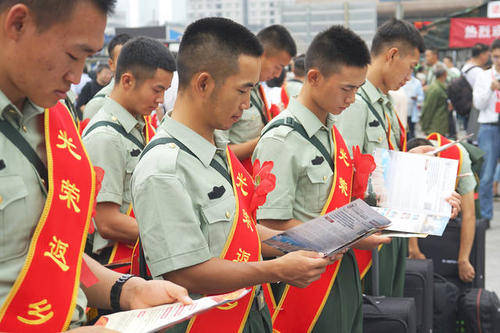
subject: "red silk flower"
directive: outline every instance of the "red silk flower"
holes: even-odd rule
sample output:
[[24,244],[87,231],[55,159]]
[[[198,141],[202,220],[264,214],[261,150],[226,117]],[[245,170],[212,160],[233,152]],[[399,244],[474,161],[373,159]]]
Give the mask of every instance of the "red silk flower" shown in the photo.
[[352,197],[355,198],[364,199],[364,195],[368,184],[368,180],[371,173],[375,170],[376,166],[373,156],[369,154],[362,154],[358,145],[353,148],[353,163],[355,171],[354,174]]
[[[95,191],[94,206],[93,204],[92,218],[94,218],[96,213],[97,196],[100,190],[102,185],[102,181],[104,177],[105,172],[102,168],[95,166],[94,165],[95,177],[96,175]],[[89,231],[87,231],[91,234],[93,234],[95,230],[93,221],[91,221],[89,227]]]
[[268,193],[275,189],[276,181],[276,176],[270,172],[274,165],[272,161],[265,161],[261,166],[260,162],[257,158],[253,165],[253,176],[255,188],[251,201],[251,205],[250,208],[253,213],[257,208],[265,203]]

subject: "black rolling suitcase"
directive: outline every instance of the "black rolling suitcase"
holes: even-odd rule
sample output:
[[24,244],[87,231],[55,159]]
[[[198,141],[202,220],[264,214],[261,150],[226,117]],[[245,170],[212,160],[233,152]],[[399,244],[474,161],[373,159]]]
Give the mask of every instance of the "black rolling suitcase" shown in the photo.
[[485,233],[487,224],[485,220],[477,220],[474,241],[470,256],[470,260],[475,270],[475,278],[472,283],[465,283],[460,280],[458,274],[458,255],[460,244],[460,239],[461,221],[458,219],[449,222],[442,236],[443,237],[431,236],[418,240],[420,249],[424,253],[426,257],[433,260],[434,268],[434,272],[444,277],[448,280],[454,283],[463,291],[470,288],[484,288],[485,260]]
[[456,285],[438,274],[434,273],[434,293],[433,326],[433,333],[457,333],[457,305],[459,294],[459,290]]
[[500,332],[500,302],[495,292],[489,291],[482,288],[477,289],[471,289],[466,291],[459,296],[458,305],[459,317],[464,321],[465,327],[465,331],[468,333],[496,333]]
[[397,298],[381,296],[369,296],[363,295],[363,333],[378,333],[382,332],[399,333],[416,333],[416,312],[414,298]]
[[406,261],[406,267],[404,293],[404,297],[412,297],[415,299],[415,303],[417,319],[417,333],[431,333],[433,325],[433,265],[432,260],[428,259],[424,260],[408,259]]

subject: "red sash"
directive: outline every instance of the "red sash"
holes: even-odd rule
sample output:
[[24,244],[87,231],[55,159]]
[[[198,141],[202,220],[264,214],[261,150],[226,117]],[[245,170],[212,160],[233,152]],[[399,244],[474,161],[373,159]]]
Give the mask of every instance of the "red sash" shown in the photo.
[[[115,271],[122,273],[129,273],[131,269],[130,265],[132,260],[134,246],[120,242],[115,242],[110,257],[108,261],[108,265],[118,265],[118,267],[112,269]],[[151,121],[151,116],[144,116],[145,124],[145,128],[144,128],[146,144],[150,141],[155,134],[155,131]],[[132,204],[130,204],[126,215],[135,218],[133,211]],[[123,266],[119,264],[124,264]]]
[[388,115],[384,112],[385,115],[387,120],[388,125],[388,129],[386,133],[387,135],[387,139],[390,151],[391,150],[398,150],[399,147],[399,151],[406,152],[406,146],[407,142],[406,137],[406,131],[399,117],[396,112],[393,111],[394,115],[395,114],[399,124],[400,130],[400,141],[397,146],[393,144],[391,140],[391,136],[392,128],[390,119]]
[[[266,294],[265,297],[272,314],[274,332],[308,332],[312,331],[328,297],[335,280],[340,265],[341,259],[328,267],[319,280],[314,282],[307,287],[303,289],[287,285],[277,306],[275,305],[272,295],[269,291],[268,285],[264,290]],[[350,202],[351,198],[351,194],[353,171],[352,161],[349,155],[348,150],[343,139],[338,130],[334,126],[332,129],[332,135],[334,142],[335,170],[334,175],[334,179],[328,199],[322,210],[321,216],[340,207]]]
[[[220,258],[240,262],[259,261],[261,254],[261,246],[254,219],[250,210],[250,202],[254,190],[253,179],[245,169],[231,150],[226,147],[226,154],[229,164],[237,207],[232,228]],[[206,313],[196,316],[190,321],[186,332],[212,332],[216,328],[216,332],[242,332],[246,322],[254,298],[255,290],[254,286],[252,292],[238,301],[221,306]]]
[[59,102],[56,106],[45,110],[44,123],[49,181],[47,199],[42,213],[33,235],[25,263],[0,311],[0,331],[35,332],[58,332],[67,329],[74,311],[79,287],[82,258],[95,196],[95,177],[93,168],[81,141],[78,132],[68,109]]
[[[461,172],[463,157],[461,149],[456,145],[454,145],[449,148],[437,154],[440,157],[457,160],[459,164],[457,174],[458,176]],[[431,140],[437,141],[439,146],[445,145],[452,142],[447,138],[438,133],[431,133],[426,139]],[[457,182],[458,184],[458,177]]]

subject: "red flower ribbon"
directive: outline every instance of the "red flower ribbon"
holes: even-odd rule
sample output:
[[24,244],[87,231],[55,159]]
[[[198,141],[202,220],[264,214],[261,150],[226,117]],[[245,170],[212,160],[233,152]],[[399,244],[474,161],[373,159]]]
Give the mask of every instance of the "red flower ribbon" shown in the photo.
[[260,162],[257,158],[253,165],[253,176],[255,189],[251,200],[251,204],[250,208],[252,212],[255,212],[257,208],[265,203],[268,193],[275,189],[276,183],[276,176],[270,172],[275,164],[271,161],[265,161],[261,166]]
[[354,174],[353,182],[352,197],[355,198],[364,199],[365,194],[368,183],[369,175],[375,170],[376,166],[373,156],[369,154],[362,154],[358,145],[353,148],[353,163],[355,171]]

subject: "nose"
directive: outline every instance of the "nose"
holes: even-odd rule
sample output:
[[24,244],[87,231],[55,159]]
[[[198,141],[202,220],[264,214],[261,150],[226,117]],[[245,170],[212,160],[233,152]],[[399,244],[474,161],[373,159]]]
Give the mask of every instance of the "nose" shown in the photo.
[[346,104],[350,105],[350,104],[354,103],[355,99],[356,90],[353,90],[353,91],[349,93],[345,101]]
[[164,100],[164,92],[163,92],[158,95],[160,96],[157,96],[156,101],[156,103],[161,104],[163,104]]
[[246,110],[246,109],[250,108],[250,93],[248,93],[245,97],[245,98],[242,104],[241,103],[241,108],[242,110]]

